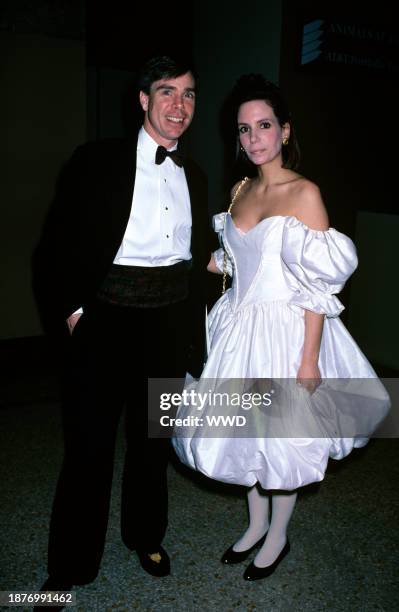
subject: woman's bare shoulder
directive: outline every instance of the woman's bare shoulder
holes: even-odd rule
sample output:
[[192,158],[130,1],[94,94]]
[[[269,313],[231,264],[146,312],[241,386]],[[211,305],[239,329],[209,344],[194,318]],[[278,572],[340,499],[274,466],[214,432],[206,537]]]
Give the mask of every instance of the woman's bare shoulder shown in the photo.
[[245,185],[249,185],[251,181],[250,180],[250,179],[246,177],[236,182],[233,186],[230,193],[232,199],[243,189],[245,189]]
[[242,181],[240,180],[235,183],[231,189],[230,193],[231,199],[233,198],[237,191]]
[[301,177],[293,187],[295,194],[295,215],[299,220],[312,229],[324,231],[329,228],[329,221],[327,211],[319,188],[317,184],[308,179]]

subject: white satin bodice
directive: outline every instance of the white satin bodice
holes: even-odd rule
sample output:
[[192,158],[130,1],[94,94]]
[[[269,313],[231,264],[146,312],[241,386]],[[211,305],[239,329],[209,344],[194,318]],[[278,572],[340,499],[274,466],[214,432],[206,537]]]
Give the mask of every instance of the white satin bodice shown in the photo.
[[[245,234],[235,224],[229,213],[221,213],[214,216],[214,227],[228,255],[228,271],[233,276],[232,286],[228,293],[231,308],[235,311],[252,303],[275,301],[287,301],[291,307],[311,310],[332,317],[336,316],[343,310],[343,306],[335,296],[343,287],[347,279],[357,267],[356,249],[350,238],[332,228],[327,231],[311,230],[294,216],[274,216],[264,219]],[[214,254],[219,269],[223,272],[223,248]]]

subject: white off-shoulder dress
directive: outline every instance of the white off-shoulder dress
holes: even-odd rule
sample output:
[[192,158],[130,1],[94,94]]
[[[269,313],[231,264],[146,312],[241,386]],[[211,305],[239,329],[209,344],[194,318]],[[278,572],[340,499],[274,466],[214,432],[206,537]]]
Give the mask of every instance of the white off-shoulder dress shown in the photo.
[[[179,407],[177,416],[182,419],[195,415],[201,418],[187,427],[176,427],[172,442],[178,456],[182,462],[216,480],[250,486],[259,482],[263,488],[289,490],[323,479],[329,458],[342,459],[355,447],[363,446],[387,414],[390,404],[389,396],[372,367],[339,318],[343,306],[336,296],[357,266],[356,248],[350,238],[332,228],[327,231],[313,231],[293,216],[274,216],[264,219],[245,234],[236,227],[230,213],[214,215],[214,227],[223,245],[214,255],[218,267],[223,270],[225,248],[232,285],[215,304],[208,317],[209,353],[201,378],[187,386],[199,392],[217,388],[220,381],[232,380],[234,389],[248,381],[262,380],[269,391],[280,387],[274,406],[267,408],[255,406],[245,412],[251,416],[251,429],[230,428],[226,431],[212,429],[206,419],[216,411],[210,402],[199,409],[187,402]],[[318,367],[324,382],[312,396],[295,382],[302,355],[305,328],[304,315],[305,309],[325,315]],[[232,414],[244,414],[240,406],[227,409]]]

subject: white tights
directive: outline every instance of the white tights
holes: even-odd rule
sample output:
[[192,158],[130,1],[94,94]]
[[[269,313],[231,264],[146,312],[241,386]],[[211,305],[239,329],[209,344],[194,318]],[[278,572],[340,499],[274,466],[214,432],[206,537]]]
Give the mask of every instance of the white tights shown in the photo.
[[[287,538],[287,529],[295,504],[297,497],[297,492],[292,492],[269,495],[260,491],[257,484],[248,491],[249,527],[242,537],[233,546],[234,551],[240,552],[246,550],[252,546],[268,531],[266,539],[254,560],[255,565],[259,567],[265,567],[273,563],[285,545]],[[269,523],[269,510],[270,506],[269,499],[271,499],[271,520]]]

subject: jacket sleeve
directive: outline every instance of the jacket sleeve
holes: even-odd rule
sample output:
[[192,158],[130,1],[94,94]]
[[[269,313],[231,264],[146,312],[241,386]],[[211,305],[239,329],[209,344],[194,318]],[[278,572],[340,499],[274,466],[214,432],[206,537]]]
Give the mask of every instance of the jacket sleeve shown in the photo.
[[83,239],[80,222],[82,203],[87,196],[86,192],[87,166],[87,146],[77,148],[70,159],[61,170],[57,183],[54,197],[44,222],[40,238],[33,253],[32,260],[32,275],[33,291],[44,330],[50,332],[61,325],[65,325],[66,318],[81,306],[84,298],[80,290],[83,285],[82,272],[80,265],[79,256]]

